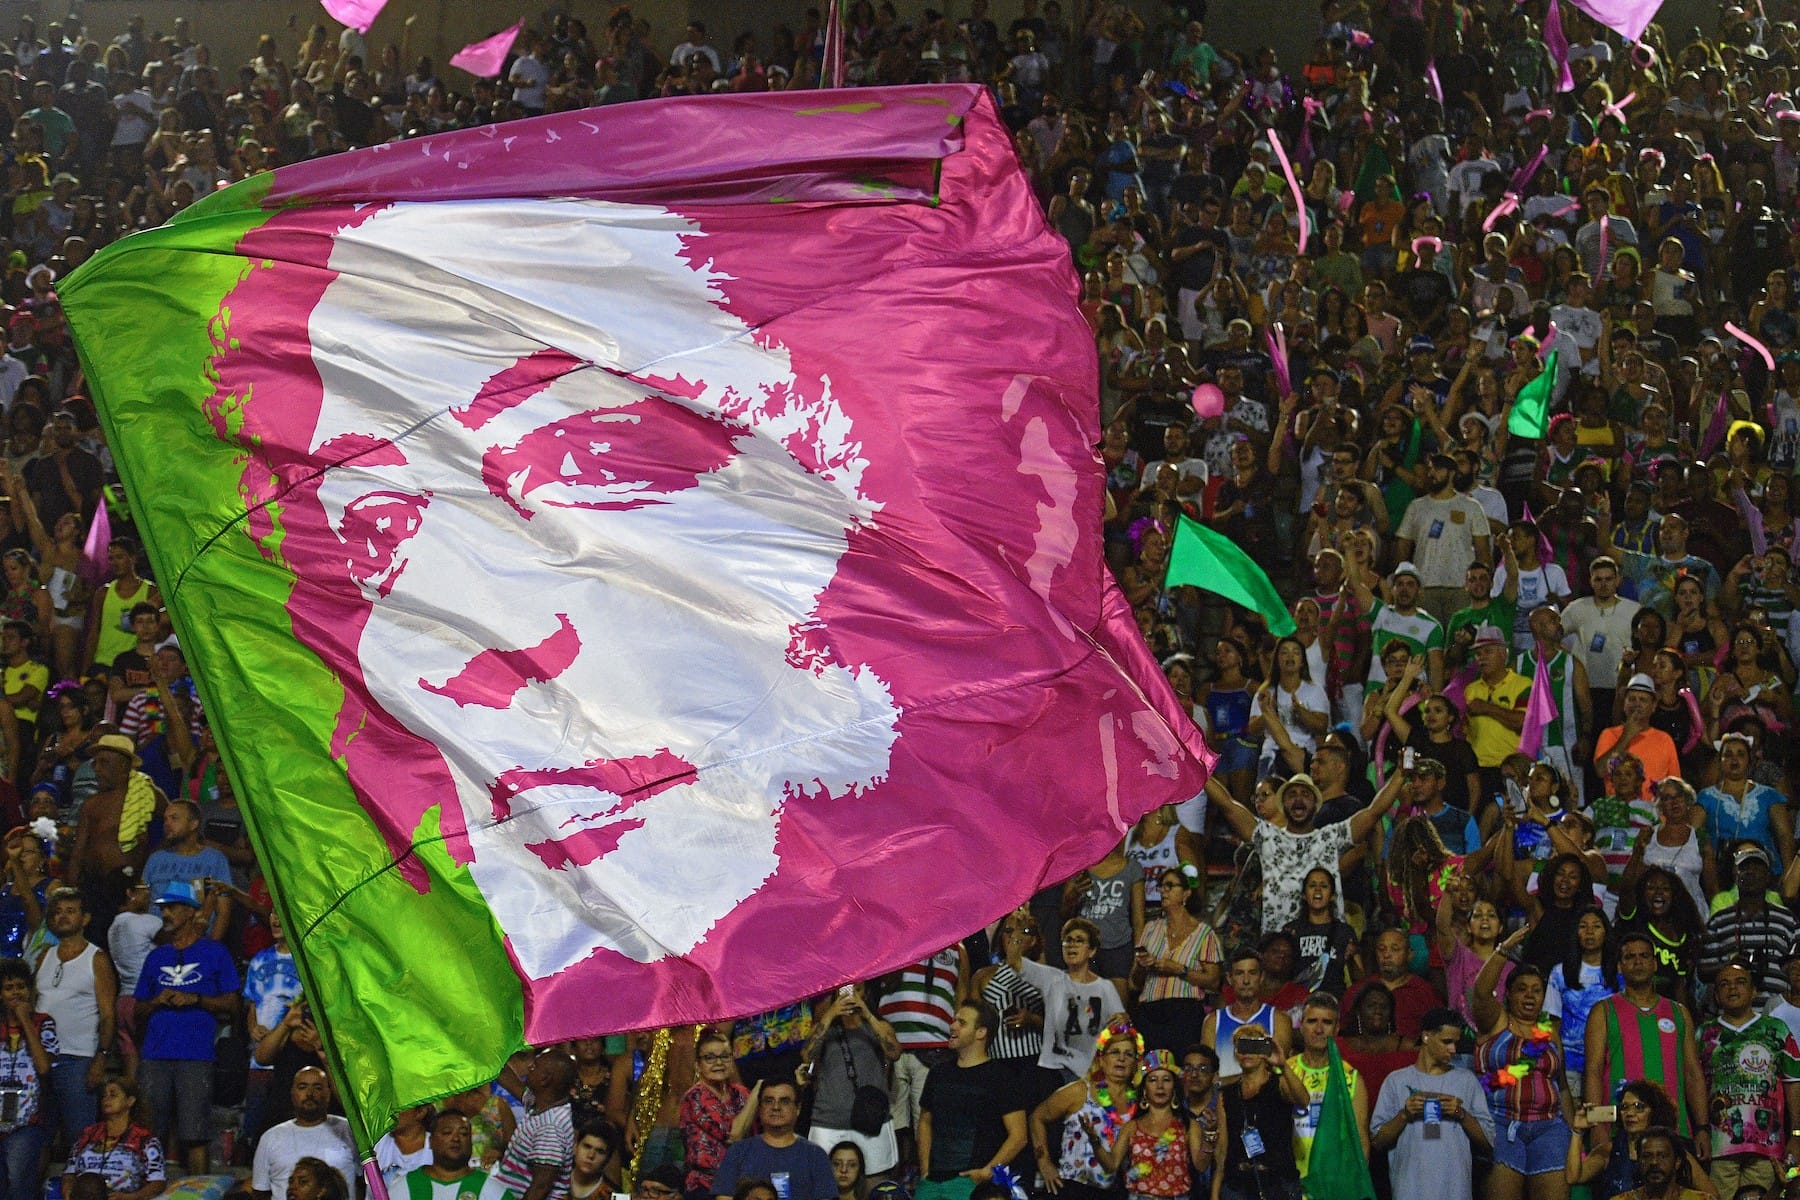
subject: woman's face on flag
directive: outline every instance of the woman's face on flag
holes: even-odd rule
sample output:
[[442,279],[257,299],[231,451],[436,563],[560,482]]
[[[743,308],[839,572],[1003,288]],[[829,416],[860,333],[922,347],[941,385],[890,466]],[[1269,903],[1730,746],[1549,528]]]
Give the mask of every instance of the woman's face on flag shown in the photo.
[[[726,308],[695,228],[664,210],[568,200],[483,214],[484,205],[391,207],[339,235],[330,265],[339,272],[311,318],[325,399],[314,443],[320,457],[340,460],[318,492],[342,541],[338,560],[370,604],[354,653],[374,703],[441,752],[467,827],[472,873],[527,977],[546,978],[605,948],[644,963],[687,952],[780,869],[777,830],[783,803],[846,799],[885,775],[896,716],[886,685],[865,666],[840,661],[815,610],[855,526],[874,510],[860,493],[860,447],[834,401],[794,379],[785,348],[763,342]],[[475,222],[520,223],[518,250],[538,256],[532,273],[491,256]],[[806,469],[790,450],[803,438],[832,464],[824,474]]]

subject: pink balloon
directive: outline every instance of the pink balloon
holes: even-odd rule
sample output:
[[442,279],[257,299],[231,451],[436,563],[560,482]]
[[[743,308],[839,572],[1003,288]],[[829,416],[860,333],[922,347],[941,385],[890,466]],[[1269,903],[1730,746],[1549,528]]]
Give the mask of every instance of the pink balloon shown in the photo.
[[1225,408],[1225,395],[1215,383],[1205,382],[1197,385],[1192,396],[1192,406],[1197,417],[1201,419],[1205,419],[1222,416]]

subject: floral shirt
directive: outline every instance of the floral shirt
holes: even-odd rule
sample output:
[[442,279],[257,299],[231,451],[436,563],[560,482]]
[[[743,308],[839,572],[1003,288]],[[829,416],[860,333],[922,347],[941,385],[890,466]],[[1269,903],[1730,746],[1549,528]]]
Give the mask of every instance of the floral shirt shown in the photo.
[[[16,1120],[0,1123],[0,1132],[9,1132],[30,1125],[38,1124],[41,1110],[42,1090],[41,1082],[31,1055],[28,1041],[20,1032],[0,1042],[0,1088],[15,1084],[22,1088]],[[60,1051],[54,1020],[46,1014],[40,1012],[32,1014],[46,1054],[53,1058]],[[15,1047],[13,1037],[17,1038]]]
[[698,1191],[710,1194],[714,1173],[724,1157],[730,1142],[730,1126],[748,1102],[748,1090],[740,1083],[730,1082],[727,1097],[722,1098],[704,1083],[696,1082],[686,1093],[680,1102],[679,1121],[686,1148],[686,1190],[690,1195]]
[[165,1179],[164,1152],[158,1139],[144,1126],[133,1124],[114,1142],[109,1139],[105,1125],[102,1121],[86,1128],[70,1153],[66,1171],[76,1175],[92,1173],[103,1176],[109,1194],[136,1192],[150,1182],[161,1182]]

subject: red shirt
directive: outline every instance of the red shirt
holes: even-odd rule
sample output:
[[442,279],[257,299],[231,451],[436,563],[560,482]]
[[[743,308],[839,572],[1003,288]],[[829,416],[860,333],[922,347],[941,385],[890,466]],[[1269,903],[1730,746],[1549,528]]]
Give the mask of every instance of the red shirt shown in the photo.
[[[1432,1009],[1445,1006],[1444,998],[1432,984],[1423,977],[1411,975],[1397,988],[1390,988],[1395,1007],[1395,1029],[1402,1037],[1414,1039],[1421,1037],[1423,1030],[1423,1016]],[[1353,986],[1340,1005],[1340,1011],[1345,1014],[1354,1013],[1359,996],[1368,986],[1382,986],[1379,975],[1370,975]]]

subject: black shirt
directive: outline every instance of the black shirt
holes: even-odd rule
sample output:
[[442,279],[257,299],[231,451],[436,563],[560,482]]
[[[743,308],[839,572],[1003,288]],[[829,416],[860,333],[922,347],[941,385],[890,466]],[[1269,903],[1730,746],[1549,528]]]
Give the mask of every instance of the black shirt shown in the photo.
[[1001,1064],[990,1060],[967,1068],[951,1063],[930,1070],[920,1102],[920,1111],[932,1114],[929,1176],[934,1180],[987,1166],[1006,1141],[1005,1114],[1023,1111],[1023,1102],[1012,1093],[1009,1074]]

